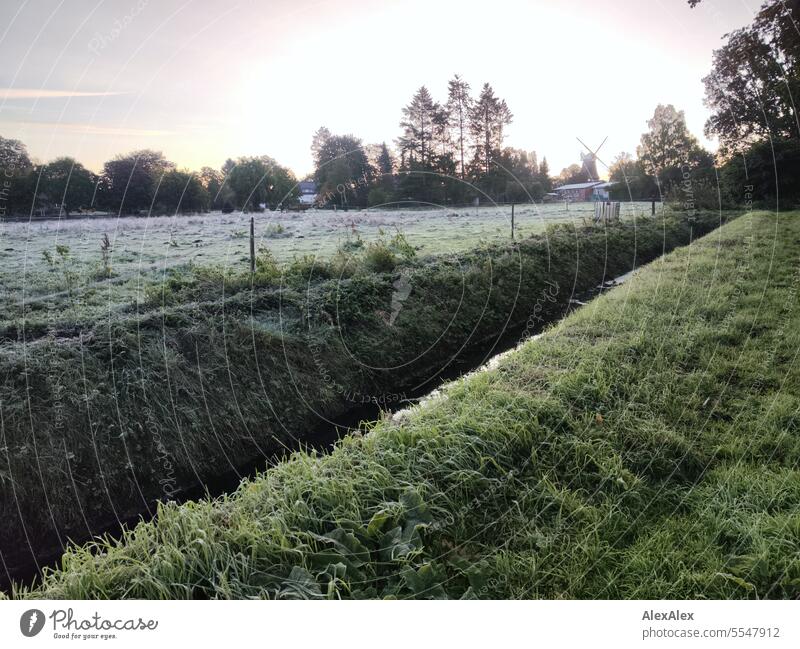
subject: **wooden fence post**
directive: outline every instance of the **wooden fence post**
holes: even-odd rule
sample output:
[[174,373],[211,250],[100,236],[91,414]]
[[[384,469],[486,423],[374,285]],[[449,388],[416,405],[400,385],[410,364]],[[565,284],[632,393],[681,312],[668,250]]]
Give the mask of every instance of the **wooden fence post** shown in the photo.
[[512,203],[511,216],[511,237],[513,241],[515,238],[515,204]]
[[653,215],[653,217],[656,213],[655,200],[652,200],[651,209],[651,215]]
[[255,247],[254,224],[254,218],[255,217],[251,216],[250,221],[250,269],[251,273],[255,273],[256,264],[255,257]]

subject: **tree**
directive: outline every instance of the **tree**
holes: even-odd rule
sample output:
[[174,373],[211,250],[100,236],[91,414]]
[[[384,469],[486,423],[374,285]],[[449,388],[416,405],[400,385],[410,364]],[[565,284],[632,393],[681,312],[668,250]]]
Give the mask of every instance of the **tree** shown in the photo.
[[530,151],[530,165],[532,169],[534,174],[539,175],[539,170],[538,157],[536,151]]
[[549,165],[545,156],[542,161],[539,167],[539,175],[545,178],[549,178]]
[[150,209],[159,183],[166,172],[174,169],[175,165],[166,159],[161,152],[149,150],[139,150],[126,155],[121,155],[106,163],[100,178],[99,191],[99,198],[103,206],[119,213],[134,212]]
[[398,142],[404,158],[412,162],[416,161],[423,167],[429,164],[432,154],[432,144],[434,136],[434,122],[440,114],[440,107],[435,103],[426,87],[422,86],[415,94],[409,104],[402,109],[403,118],[400,123],[403,133]]
[[27,171],[31,166],[31,161],[28,154],[26,146],[20,141],[15,139],[10,139],[0,136],[0,172],[5,176]]
[[155,203],[155,210],[160,213],[189,213],[198,212],[206,209],[209,202],[208,192],[199,177],[190,171],[171,169],[164,174],[159,185]]
[[25,146],[21,141],[0,137],[0,217],[9,214],[22,212],[31,209],[32,187],[28,177],[28,173],[32,165]]
[[512,122],[513,116],[505,101],[496,97],[492,88],[489,84],[485,82],[477,101],[473,104],[470,114],[470,130],[474,139],[475,159],[481,172],[487,175],[491,168],[491,161],[492,155],[501,149],[504,138],[503,128]]
[[395,168],[395,160],[388,147],[384,141],[378,148],[378,154],[375,161],[375,167],[378,175],[377,180],[377,188],[381,193],[369,194],[373,197],[369,200],[370,205],[374,205],[378,202],[385,203],[389,201],[396,187],[394,172]]
[[[723,165],[720,174],[720,186],[723,202],[738,204],[751,200],[753,206],[774,210],[796,209],[800,204],[800,187],[797,182],[800,172],[800,142],[796,139],[772,141],[764,140],[753,145],[741,155],[734,156]],[[781,170],[776,175],[776,169]]]
[[647,123],[648,131],[642,135],[637,154],[648,174],[654,176],[667,190],[671,184],[679,181],[682,174],[682,168],[695,169],[709,163],[709,154],[700,147],[696,139],[688,130],[683,111],[677,111],[673,105],[664,105],[658,104],[653,116]]
[[[800,34],[797,29],[800,19],[800,0],[770,0],[763,4],[752,24],[728,34],[726,44],[714,52],[711,73],[703,79],[706,92],[705,102],[713,113],[705,125],[706,134],[718,136],[724,157],[745,150],[752,144],[764,138],[776,139],[798,137],[799,124],[794,102],[800,91]],[[696,0],[689,5],[699,4]]]
[[201,170],[199,176],[199,180],[206,192],[207,200],[204,210],[220,210],[228,204],[232,205],[233,193],[227,185],[225,181],[225,176],[222,172],[205,165]]
[[87,208],[92,207],[98,180],[97,176],[72,158],[62,157],[42,166],[38,172],[31,172],[37,176],[32,186],[38,186],[36,199],[37,207],[48,208],[55,205],[63,206],[64,211],[68,213],[79,208]]
[[370,207],[378,205],[383,205],[392,201],[396,186],[394,173],[395,161],[385,141],[376,147],[376,153],[374,165],[377,176],[375,180],[375,185],[368,191],[367,202]]
[[654,177],[648,174],[641,160],[635,160],[630,153],[622,152],[613,161],[609,170],[609,180],[615,184],[611,190],[615,199],[624,200],[649,199],[658,195],[658,189]]
[[566,185],[586,182],[586,175],[581,165],[573,164],[563,169],[557,178],[559,185]]
[[502,192],[504,201],[512,202],[528,202],[532,200],[540,200],[546,191],[545,185],[540,175],[535,152],[529,153],[523,150],[507,147],[496,157],[496,165],[501,171],[505,179],[504,187],[495,189],[496,194],[498,189]]
[[317,167],[319,167],[323,158],[328,156],[323,151],[332,136],[331,131],[326,127],[322,126],[316,131],[312,137],[312,142],[311,149],[313,158]]
[[465,178],[465,149],[469,117],[473,101],[470,95],[470,86],[456,74],[453,79],[448,82],[448,95],[447,108],[450,126],[455,130],[457,147],[459,158],[459,170],[461,178]]
[[233,195],[232,199],[236,207],[242,211],[257,210],[261,204],[265,204],[270,209],[275,209],[280,204],[285,204],[296,200],[296,179],[290,171],[281,166],[273,159],[267,156],[258,157],[239,157],[235,163],[226,161],[227,174],[225,178],[226,185],[230,187]]
[[380,150],[377,159],[377,172],[383,176],[391,176],[394,171],[394,159],[385,142],[380,145]]
[[342,206],[353,204],[363,206],[367,205],[367,196],[374,179],[374,171],[361,140],[351,135],[334,135],[324,127],[317,131],[312,142],[312,151],[316,167],[314,177],[319,187],[320,195],[327,198],[322,202]]
[[227,178],[227,177],[236,165],[236,161],[230,158],[228,158],[223,164],[221,169],[223,176]]
[[449,114],[446,108],[437,103],[433,115],[433,139],[432,158],[452,156],[452,141],[450,129],[450,119]]

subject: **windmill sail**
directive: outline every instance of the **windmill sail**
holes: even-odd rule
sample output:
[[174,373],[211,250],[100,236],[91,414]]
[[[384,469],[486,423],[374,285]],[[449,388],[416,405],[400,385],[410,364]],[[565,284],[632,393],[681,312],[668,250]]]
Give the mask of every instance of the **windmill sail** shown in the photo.
[[597,163],[598,159],[597,154],[606,142],[609,136],[606,136],[598,147],[594,150],[585,144],[581,138],[576,138],[581,145],[586,149],[588,153],[581,153],[582,168],[582,172],[586,177],[587,182],[599,181],[599,175],[597,169]]

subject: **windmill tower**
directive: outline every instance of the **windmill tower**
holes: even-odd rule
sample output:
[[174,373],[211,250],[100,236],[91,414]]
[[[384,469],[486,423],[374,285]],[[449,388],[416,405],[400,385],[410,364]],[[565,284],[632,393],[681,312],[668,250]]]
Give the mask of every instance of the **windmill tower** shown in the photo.
[[588,153],[581,153],[582,171],[587,176],[587,182],[599,181],[599,175],[597,169],[597,163],[598,159],[597,154],[608,138],[607,136],[595,150],[593,150],[589,147],[579,138],[576,139],[585,147]]
[[590,151],[591,152],[585,154],[583,153],[580,154],[582,163],[582,171],[586,176],[587,182],[598,181],[598,174],[596,161],[597,161],[595,153]]

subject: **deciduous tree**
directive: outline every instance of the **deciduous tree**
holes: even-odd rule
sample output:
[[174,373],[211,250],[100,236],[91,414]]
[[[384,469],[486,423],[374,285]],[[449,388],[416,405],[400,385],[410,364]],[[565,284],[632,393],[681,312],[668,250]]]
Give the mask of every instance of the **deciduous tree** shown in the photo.
[[62,157],[44,165],[37,171],[32,172],[36,177],[33,186],[37,186],[37,207],[47,208],[61,204],[66,212],[74,211],[80,208],[89,208],[93,206],[98,180],[97,176],[72,158]]
[[374,172],[361,139],[351,135],[333,135],[328,129],[323,127],[317,131],[312,142],[312,151],[316,167],[314,176],[319,188],[320,195],[326,198],[322,202],[341,206],[350,205],[366,205],[369,189],[374,179]]
[[710,155],[701,148],[696,138],[689,132],[683,111],[677,111],[673,105],[664,105],[658,104],[653,116],[647,123],[648,131],[642,135],[640,144],[637,148],[637,155],[648,175],[654,175],[666,190],[672,184],[679,181],[683,170],[693,170],[702,166],[708,167],[712,162]]
[[[714,52],[711,73],[703,79],[706,91],[706,103],[713,113],[705,125],[706,134],[719,137],[723,156],[742,151],[763,138],[797,138],[800,134],[800,125],[795,105],[800,89],[800,0],[770,0],[764,3],[751,24],[728,34],[726,44]],[[699,4],[696,0],[691,5]]]
[[161,152],[150,150],[139,150],[126,155],[121,155],[105,163],[100,179],[99,198],[105,208],[121,213],[127,213],[150,209],[159,183],[166,172],[174,169],[176,165],[166,159]]

